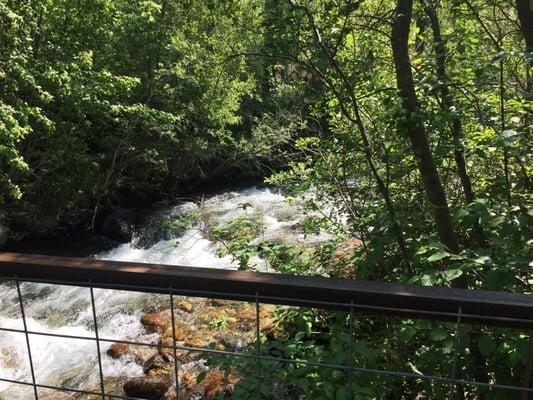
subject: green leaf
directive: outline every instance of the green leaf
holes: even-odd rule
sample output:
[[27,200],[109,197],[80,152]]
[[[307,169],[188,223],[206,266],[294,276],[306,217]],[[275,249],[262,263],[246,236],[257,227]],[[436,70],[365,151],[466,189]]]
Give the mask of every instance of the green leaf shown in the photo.
[[374,355],[372,351],[365,342],[364,342],[359,341],[354,343],[354,349],[357,353],[366,358],[373,358]]
[[343,387],[341,387],[336,390],[335,400],[348,400],[351,398],[347,389]]
[[196,380],[197,384],[199,384],[206,378],[207,372],[208,371],[204,371],[199,374],[198,375]]
[[480,351],[483,355],[487,355],[492,353],[496,350],[497,346],[497,345],[496,341],[488,336],[489,335],[484,335],[479,339],[478,346]]
[[479,264],[488,266],[492,265],[492,259],[488,256],[481,256],[477,258],[473,261]]
[[447,269],[443,271],[442,270],[441,274],[446,281],[449,282],[453,281],[454,280],[463,275],[463,271],[460,269]]
[[449,337],[449,333],[447,332],[442,328],[437,327],[437,328],[432,329],[430,333],[430,339],[434,341],[441,341]]
[[423,375],[424,375],[413,363],[409,362],[408,363],[408,364],[412,371],[416,373],[416,374]]
[[442,252],[439,252],[435,253],[427,259],[429,263],[430,262],[435,262],[443,259],[449,257],[449,253],[440,251]]

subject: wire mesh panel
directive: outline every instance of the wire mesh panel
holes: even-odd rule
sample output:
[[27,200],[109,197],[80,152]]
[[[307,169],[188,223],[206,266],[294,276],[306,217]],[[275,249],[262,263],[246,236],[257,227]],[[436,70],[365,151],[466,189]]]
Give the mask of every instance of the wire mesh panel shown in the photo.
[[[179,285],[145,286],[141,284],[80,282],[12,278],[2,286],[2,304],[7,316],[0,315],[0,357],[15,356],[17,374],[0,371],[0,384],[10,389],[2,395],[10,399],[182,399],[194,393],[209,397],[234,393],[236,398],[267,399],[304,395],[311,390],[345,399],[381,397],[386,393],[414,393],[420,398],[450,398],[484,397],[491,399],[523,397],[533,394],[533,390],[518,372],[527,360],[529,335],[525,330],[500,326],[516,324],[520,329],[533,319],[512,317],[513,306],[503,302],[512,316],[478,314],[464,312],[461,302],[450,295],[450,303],[455,302],[456,309],[441,310],[418,309],[390,304],[359,303],[356,296],[350,301],[332,301],[275,296],[234,286],[231,291],[198,290]],[[54,321],[61,309],[52,307],[47,311],[36,301],[53,293],[74,297],[86,330],[70,330],[75,324],[43,330],[34,316]],[[143,312],[120,309],[120,302],[125,296],[137,296],[137,305]],[[124,334],[120,327],[136,325],[137,335]],[[60,372],[53,367],[65,362],[65,354],[69,368]],[[533,307],[528,296],[516,308]],[[118,308],[107,307],[109,298],[114,298]],[[283,332],[276,331],[279,320],[286,325]],[[484,320],[485,324],[473,325],[464,321]],[[429,362],[438,355],[438,364]],[[135,312],[134,320],[125,318]],[[320,331],[321,325],[332,328]],[[67,285],[59,289],[53,285]]]

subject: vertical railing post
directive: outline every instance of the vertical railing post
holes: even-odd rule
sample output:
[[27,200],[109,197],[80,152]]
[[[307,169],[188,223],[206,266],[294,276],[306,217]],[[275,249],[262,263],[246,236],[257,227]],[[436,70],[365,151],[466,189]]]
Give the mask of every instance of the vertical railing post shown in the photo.
[[349,373],[348,377],[349,381],[349,393],[350,399],[354,399],[353,384],[353,322],[354,306],[353,299],[350,303],[349,326],[349,335],[350,339],[349,344],[349,360],[348,358]]
[[35,400],[39,400],[38,390],[37,390],[35,374],[32,355],[26,319],[24,306],[19,282],[18,277],[15,277],[20,309],[23,322],[23,327],[25,334],[26,341],[31,373],[32,380],[32,384],[34,392]]
[[91,280],[89,281],[92,310],[94,325],[96,342],[97,352],[98,365],[99,369],[100,385],[101,393],[102,400],[105,400],[105,387],[103,370],[101,354],[100,341],[98,327],[97,315],[95,303],[94,291]]
[[172,327],[173,345],[174,367],[175,383],[176,399],[179,400],[179,375],[177,353],[176,330],[175,321],[174,298],[172,285],[169,289],[170,299],[171,321]]
[[521,400],[533,400],[533,392],[526,390],[533,388],[533,331],[528,331],[529,337],[527,353],[525,358],[524,371],[522,377],[522,385],[524,389],[521,394]]
[[256,345],[257,367],[257,400],[261,399],[261,381],[260,377],[261,373],[261,353],[260,330],[260,310],[259,295],[256,291],[255,298],[256,324]]
[[454,345],[453,354],[452,371],[451,376],[452,380],[449,400],[454,400],[455,398],[458,386],[459,386],[457,382],[458,356],[459,334],[461,323],[462,312],[462,308],[460,306],[458,307],[457,318],[455,328]]

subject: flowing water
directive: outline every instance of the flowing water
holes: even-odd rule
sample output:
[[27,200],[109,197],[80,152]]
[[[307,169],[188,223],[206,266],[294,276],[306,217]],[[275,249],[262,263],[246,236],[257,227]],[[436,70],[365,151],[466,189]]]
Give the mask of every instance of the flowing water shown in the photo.
[[[245,214],[249,217],[262,218],[265,228],[258,240],[264,240],[289,243],[322,241],[328,237],[324,234],[312,237],[306,236],[298,229],[304,217],[299,207],[287,204],[284,197],[273,189],[252,187],[244,190],[227,192],[209,197],[202,201],[162,205],[148,210],[134,240],[105,252],[94,254],[95,258],[120,261],[129,261],[203,267],[235,269],[237,265],[230,256],[217,257],[217,244],[212,242],[206,233],[209,226],[224,225]],[[20,288],[23,298],[28,330],[80,337],[94,338],[95,334],[90,292],[88,288],[27,283],[21,283]],[[40,384],[73,388],[98,390],[99,374],[96,344],[94,340],[60,338],[38,335],[29,335],[36,380]],[[144,311],[168,308],[168,299],[164,296],[140,293],[95,289],[94,296],[100,337],[118,340],[152,342],[155,338],[144,331],[139,321]],[[20,381],[31,382],[31,372],[29,366],[25,334],[0,331],[0,378]],[[12,281],[0,285],[0,328],[24,329],[16,286]],[[139,376],[143,374],[142,368],[135,363],[112,359],[105,354],[108,344],[102,342],[103,371],[106,378]],[[22,400],[33,399],[32,388],[0,381],[0,400]],[[188,224],[177,237],[170,237],[165,231],[169,221],[195,213],[198,224]],[[256,258],[254,262],[259,270],[268,270],[268,264]]]

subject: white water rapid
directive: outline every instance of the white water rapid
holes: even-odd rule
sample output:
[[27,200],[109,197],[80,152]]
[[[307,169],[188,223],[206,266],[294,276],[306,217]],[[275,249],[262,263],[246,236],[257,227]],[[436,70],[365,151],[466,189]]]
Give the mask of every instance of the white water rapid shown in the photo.
[[[216,225],[225,224],[244,214],[263,218],[265,226],[261,239],[274,241],[305,242],[324,240],[327,236],[305,237],[297,228],[303,217],[300,208],[288,204],[282,195],[271,189],[254,187],[239,191],[226,192],[206,199],[198,204],[192,202],[159,207],[156,224],[159,228],[175,216],[182,216],[193,210],[199,215],[199,225],[186,228],[182,235],[176,238],[158,237],[141,248],[139,238],[108,251],[96,254],[95,258],[122,261],[130,261],[217,268],[237,268],[230,255],[219,259],[216,254],[217,245],[205,235],[206,224]],[[94,337],[95,333],[89,289],[85,288],[28,283],[21,283],[21,288],[28,327],[31,331],[83,337]],[[96,344],[91,340],[58,338],[39,335],[29,335],[36,380],[39,384],[87,390],[98,390],[99,377]],[[143,311],[162,308],[169,301],[163,296],[99,289],[94,291],[100,338],[142,341],[152,342],[153,338],[144,331],[139,321]],[[0,331],[0,378],[20,381],[31,382],[25,334]],[[16,287],[11,281],[0,285],[0,328],[23,329]],[[109,343],[101,343],[104,377],[135,377],[143,374],[142,368],[135,363],[111,359],[106,353]],[[34,398],[32,388],[0,381],[0,400],[28,400]],[[266,269],[266,264],[260,260],[254,260],[259,268]]]

